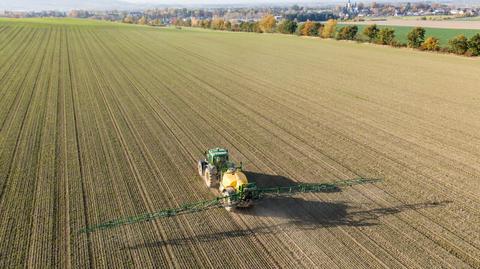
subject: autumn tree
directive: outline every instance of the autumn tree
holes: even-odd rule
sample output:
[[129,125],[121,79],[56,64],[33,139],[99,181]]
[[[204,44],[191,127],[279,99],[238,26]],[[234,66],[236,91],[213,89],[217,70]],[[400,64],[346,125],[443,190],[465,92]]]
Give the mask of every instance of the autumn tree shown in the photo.
[[241,31],[240,26],[238,23],[231,23],[231,31],[237,32]]
[[415,27],[417,28],[413,28],[408,34],[407,37],[408,41],[407,46],[413,48],[419,48],[424,41],[425,35],[425,29],[421,27]]
[[270,33],[274,32],[276,24],[276,20],[274,16],[272,15],[266,15],[260,20],[259,25],[263,33]]
[[337,40],[355,40],[358,31],[358,27],[354,25],[355,26],[345,26],[340,29],[337,34],[336,37]]
[[455,37],[447,42],[449,43],[450,51],[456,54],[462,55],[466,53],[469,47],[468,44],[468,39],[463,35],[459,35]]
[[123,20],[122,19],[123,23],[133,24],[134,22],[134,20],[132,16],[130,15],[126,16]]
[[300,32],[299,30],[300,35],[307,36],[318,36],[319,32],[320,31],[321,31],[322,26],[320,23],[316,23],[311,21],[307,21],[301,25],[301,27]]
[[383,45],[389,45],[393,43],[394,42],[395,34],[393,29],[389,28],[383,28],[379,30],[377,36],[377,43]]
[[439,44],[439,39],[435,37],[429,37],[422,43],[421,48],[421,49],[431,51],[438,51],[440,48]]
[[301,31],[301,35],[306,36],[310,36],[311,34],[314,30],[314,22],[310,21],[306,21],[302,26],[303,26]]
[[156,18],[158,19],[155,19],[151,21],[150,20],[150,25],[155,26],[159,26],[163,24],[161,23],[160,19]]
[[334,35],[336,31],[336,29],[337,21],[333,19],[329,19],[326,24],[325,24],[321,33],[321,37],[324,38],[332,38]]
[[138,21],[137,23],[141,25],[145,25],[148,24],[148,21],[146,17],[144,16],[142,16]]
[[374,25],[370,25],[363,30],[363,34],[369,39],[369,42],[373,42],[378,39],[377,38],[379,30],[376,24],[372,24]]
[[215,30],[225,30],[225,21],[222,19],[216,19],[212,20],[211,24],[211,28]]
[[468,51],[469,55],[474,56],[479,56],[480,54],[480,34],[478,33],[477,33],[469,39],[468,44]]
[[202,21],[194,17],[191,19],[191,26],[194,27],[201,27],[201,23]]
[[201,27],[205,29],[211,28],[211,25],[212,21],[208,19],[204,20],[203,19],[200,23],[200,27]]

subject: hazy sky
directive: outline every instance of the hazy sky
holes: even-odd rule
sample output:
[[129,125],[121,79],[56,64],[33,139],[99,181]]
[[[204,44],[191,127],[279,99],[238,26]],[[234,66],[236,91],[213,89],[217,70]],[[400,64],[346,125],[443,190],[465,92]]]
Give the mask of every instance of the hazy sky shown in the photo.
[[189,6],[193,5],[197,6],[206,5],[218,5],[241,4],[274,4],[313,3],[329,3],[342,1],[344,0],[282,0],[278,1],[272,0],[182,0],[101,0],[0,0],[0,10],[59,10],[82,9],[95,9],[99,10],[112,9],[140,9],[153,6],[169,5],[180,6]]
[[217,4],[221,5],[228,4],[239,4],[272,3],[284,3],[282,4],[289,3],[323,3],[342,2],[346,2],[346,0],[286,0],[280,0],[282,1],[274,0],[185,0],[181,1],[177,0],[122,0],[122,1],[131,3],[135,3],[162,4],[173,4],[186,5]]
[[[248,3],[262,3],[269,2],[273,3],[278,2],[283,2],[283,3],[287,2],[291,3],[298,2],[327,2],[326,0],[305,0],[301,1],[289,0],[278,1],[272,0],[264,0],[260,1],[252,0],[187,0],[183,1],[175,0],[124,0],[122,1],[133,3],[143,3],[166,4],[220,4],[225,4]],[[328,0],[328,2],[332,2],[331,0]],[[336,1],[342,1],[338,0]]]
[[[0,10],[60,10],[83,9],[105,10],[112,9],[123,9],[128,10],[145,8],[165,5],[182,6],[220,5],[250,4],[248,5],[262,4],[291,5],[295,3],[300,4],[321,4],[344,3],[349,0],[182,0],[97,0],[0,0]],[[409,0],[376,0],[376,2],[390,2],[407,1]],[[354,2],[362,2],[367,3],[375,0],[351,0]],[[463,2],[469,2],[474,0],[459,0]],[[411,3],[420,0],[410,0]]]

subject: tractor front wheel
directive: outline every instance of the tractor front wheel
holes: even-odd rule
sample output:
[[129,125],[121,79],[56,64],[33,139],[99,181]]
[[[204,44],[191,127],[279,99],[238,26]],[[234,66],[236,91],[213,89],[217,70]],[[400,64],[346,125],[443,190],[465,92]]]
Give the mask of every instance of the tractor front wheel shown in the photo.
[[204,172],[205,168],[204,161],[200,160],[198,162],[198,172],[201,177],[204,177]]

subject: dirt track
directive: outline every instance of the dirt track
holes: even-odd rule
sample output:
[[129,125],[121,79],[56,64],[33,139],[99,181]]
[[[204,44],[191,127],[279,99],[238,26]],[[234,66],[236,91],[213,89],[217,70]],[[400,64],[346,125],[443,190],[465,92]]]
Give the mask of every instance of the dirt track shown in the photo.
[[[0,54],[0,135],[0,267],[8,268],[20,266],[73,268],[98,267],[222,267],[257,268],[271,267],[338,268],[480,268],[480,161],[478,77],[480,70],[478,59],[474,59],[341,42],[285,36],[106,26],[16,25],[0,24],[2,50]],[[338,193],[301,195],[289,198],[264,201],[248,211],[229,213],[222,209],[133,225],[86,235],[77,233],[83,227],[115,218],[152,211],[213,197],[196,173],[195,162],[204,150],[216,146],[228,147],[235,160],[244,162],[251,180],[266,185],[294,182],[328,182],[359,177],[383,179],[382,183],[351,187]]]

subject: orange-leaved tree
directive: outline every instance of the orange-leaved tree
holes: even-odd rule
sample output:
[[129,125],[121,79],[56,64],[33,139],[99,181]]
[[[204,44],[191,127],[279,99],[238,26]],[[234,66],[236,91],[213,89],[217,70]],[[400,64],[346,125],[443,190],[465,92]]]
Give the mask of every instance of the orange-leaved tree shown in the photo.
[[440,48],[440,43],[438,38],[434,37],[428,37],[423,43],[421,46],[421,49],[425,50],[434,51],[438,51]]
[[266,15],[259,22],[261,30],[265,33],[271,33],[275,31],[276,21],[275,17],[272,15]]
[[333,19],[329,19],[323,28],[321,33],[321,37],[324,38],[332,38],[334,35],[336,31],[336,29],[337,21]]

